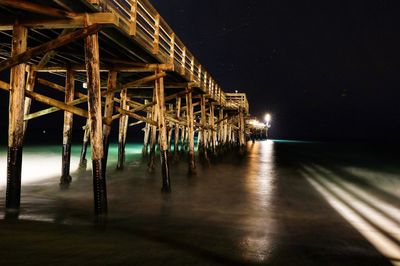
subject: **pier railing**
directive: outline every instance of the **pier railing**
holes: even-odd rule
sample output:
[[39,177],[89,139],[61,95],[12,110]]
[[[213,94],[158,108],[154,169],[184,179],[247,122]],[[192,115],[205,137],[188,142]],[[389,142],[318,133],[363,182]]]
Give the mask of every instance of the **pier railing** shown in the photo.
[[226,108],[229,109],[240,110],[240,109],[244,111],[248,114],[249,112],[249,105],[246,94],[244,93],[225,93],[226,100],[225,105]]
[[103,12],[113,12],[118,18],[120,27],[125,33],[130,35],[136,39],[140,39],[152,53],[161,57],[165,63],[172,63],[174,67],[175,71],[186,77],[204,92],[208,97],[222,105],[225,103],[225,96],[220,87],[212,77],[185,46],[179,38],[151,4],[146,0],[85,0]]

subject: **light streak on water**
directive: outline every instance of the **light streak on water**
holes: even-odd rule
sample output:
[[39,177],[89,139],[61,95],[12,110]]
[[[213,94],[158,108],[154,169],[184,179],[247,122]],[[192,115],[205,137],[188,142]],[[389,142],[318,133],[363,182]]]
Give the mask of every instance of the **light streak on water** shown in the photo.
[[[249,161],[249,165],[245,179],[245,185],[249,192],[248,195],[254,195],[251,206],[256,206],[260,209],[254,211],[263,215],[267,212],[272,212],[272,199],[274,191],[274,183],[276,178],[274,156],[274,143],[269,140],[267,141],[257,142],[252,145],[258,145],[261,147],[250,146],[248,150]],[[263,216],[256,220],[253,215],[245,219],[245,223],[252,224],[254,229],[246,235],[242,242],[244,246],[245,256],[251,258],[256,258],[256,262],[264,262],[268,260],[275,241],[271,236],[271,232],[277,230],[276,225],[273,219],[269,219]]]
[[400,210],[391,204],[383,201],[372,194],[368,194],[360,188],[348,182],[343,181],[343,179],[331,173],[322,167],[318,166],[311,167],[303,166],[302,174],[306,179],[327,201],[330,205],[358,231],[380,252],[390,260],[394,266],[400,265],[400,235],[399,216]]

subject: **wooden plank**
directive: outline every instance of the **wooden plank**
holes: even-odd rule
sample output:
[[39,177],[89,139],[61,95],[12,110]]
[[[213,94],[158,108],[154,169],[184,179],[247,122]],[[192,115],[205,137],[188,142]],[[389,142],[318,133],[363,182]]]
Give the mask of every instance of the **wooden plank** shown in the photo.
[[144,121],[142,122],[149,123],[151,125],[156,126],[158,125],[156,121],[147,118],[132,112],[128,110],[125,110],[119,107],[115,107],[117,111],[124,115],[126,115],[133,118],[137,120]]
[[76,13],[59,9],[48,6],[37,4],[30,1],[18,0],[0,0],[0,5],[1,5],[30,12],[49,16],[63,18],[72,18],[74,17],[78,14]]
[[[53,107],[49,108],[42,110],[26,115],[25,114],[24,120],[26,121],[30,120],[47,115],[61,110],[63,110],[57,107]],[[74,106],[79,104],[87,102],[87,96],[80,98],[68,103],[68,105]]]
[[[85,18],[85,14],[80,14],[72,18],[63,18],[59,19],[49,18],[45,19],[41,18],[37,19],[25,18],[21,18],[20,23],[24,26],[33,29],[73,29],[82,28],[85,26],[84,22]],[[119,23],[118,19],[116,15],[112,13],[89,13],[88,16],[90,21],[94,24],[101,25],[105,27],[114,26],[118,27]],[[0,30],[12,30],[13,21],[6,21],[0,21]]]
[[82,109],[65,103],[60,101],[55,100],[49,97],[42,95],[38,93],[27,91],[25,91],[26,96],[27,96],[37,101],[51,106],[56,107],[62,110],[67,111],[79,116],[83,117],[88,118],[88,112]]
[[48,52],[75,41],[80,39],[84,37],[99,31],[101,27],[97,25],[93,25],[91,26],[77,30],[71,33],[60,36],[55,39],[25,51],[25,52],[15,55],[8,59],[1,62],[0,65],[0,72],[4,70],[12,67],[19,64],[24,63],[35,57]]
[[[119,88],[117,90],[133,88],[139,85],[144,84],[157,80],[166,76],[166,74],[165,72],[161,72],[154,75],[149,76],[141,79],[124,84]],[[110,93],[109,91],[108,93]]]

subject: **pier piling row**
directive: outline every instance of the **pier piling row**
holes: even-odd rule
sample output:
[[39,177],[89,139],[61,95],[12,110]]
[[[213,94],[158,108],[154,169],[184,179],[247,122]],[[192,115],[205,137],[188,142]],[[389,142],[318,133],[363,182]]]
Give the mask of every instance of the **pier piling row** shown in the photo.
[[[85,171],[87,164],[87,146],[91,146],[94,205],[95,215],[103,215],[107,213],[106,169],[111,128],[119,125],[117,169],[123,170],[125,162],[125,147],[129,127],[142,126],[144,132],[143,155],[148,156],[150,172],[155,169],[156,154],[160,153],[161,190],[165,193],[171,193],[170,160],[175,160],[185,151],[188,155],[188,174],[196,174],[195,142],[197,138],[200,157],[209,164],[211,155],[217,156],[233,146],[244,147],[246,140],[246,121],[249,111],[249,105],[245,93],[225,93],[213,78],[191,53],[150,3],[146,0],[50,0],[44,1],[0,0],[0,72],[9,73],[10,80],[0,80],[0,88],[9,93],[9,120],[6,203],[7,210],[18,210],[20,206],[22,154],[24,137],[29,127],[29,120],[38,119],[55,112],[64,111],[63,131],[62,164],[60,186],[65,189],[71,183],[70,166],[72,131],[74,115],[85,118],[86,123],[82,127],[83,140],[79,168]],[[47,104],[49,108],[32,113],[30,109],[32,101]],[[64,78],[64,83],[58,82],[60,76]],[[64,97],[64,101],[59,100],[60,92]]]

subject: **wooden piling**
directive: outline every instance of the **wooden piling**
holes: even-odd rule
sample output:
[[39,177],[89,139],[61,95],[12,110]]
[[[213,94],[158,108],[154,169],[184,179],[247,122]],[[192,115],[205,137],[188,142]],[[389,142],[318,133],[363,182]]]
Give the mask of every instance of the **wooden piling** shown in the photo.
[[[117,169],[121,171],[124,167],[125,157],[125,149],[128,120],[128,116],[124,114],[121,114],[119,121],[119,128],[118,149],[118,156]],[[128,110],[127,99],[127,90],[125,89],[121,91],[120,96],[120,108],[124,110]]]
[[219,107],[218,122],[218,144],[219,150],[223,144],[223,140],[224,122],[224,112],[222,106]]
[[[7,166],[7,177],[6,200],[6,209],[19,209],[20,205],[21,183],[22,154],[23,144],[24,122],[24,103],[25,81],[25,64],[18,64],[11,68],[10,75],[9,115],[8,147]],[[26,51],[27,47],[28,30],[17,22],[13,26],[12,48],[11,57],[16,56]]]
[[[107,122],[112,120],[113,113],[114,107],[114,95],[113,90],[114,92],[117,86],[117,74],[119,74],[115,71],[110,71],[108,74],[107,92],[111,92],[106,94],[105,104],[104,109],[104,118]],[[103,166],[103,176],[106,176],[106,172],[108,157],[110,139],[109,138],[111,131],[111,121],[110,123],[110,124],[104,124],[103,127],[103,143],[104,147]]]
[[245,125],[244,112],[241,107],[239,110],[239,143],[241,147],[245,146]]
[[158,125],[160,141],[160,148],[162,180],[162,191],[167,193],[171,192],[171,186],[170,179],[168,151],[167,138],[167,129],[165,117],[165,112],[164,89],[164,80],[165,79],[161,78],[155,81],[155,86],[157,102],[158,114]]
[[211,140],[211,145],[212,151],[215,155],[216,150],[217,134],[217,132],[215,128],[215,106],[212,102],[212,104],[210,104],[210,114],[209,121]]
[[[26,88],[25,86],[26,91],[33,91],[34,89],[36,78],[36,72],[34,67],[28,65],[27,68],[27,74],[28,72],[26,79]],[[24,108],[24,119],[30,113],[30,109],[32,101],[32,99],[28,97],[25,97]],[[24,120],[24,134],[23,138],[25,139],[25,136],[28,124],[28,120]]]
[[[94,33],[89,35],[85,38],[85,55],[87,78],[89,123],[91,147],[92,154],[93,180],[94,203],[95,215],[107,214],[107,204],[106,181],[105,177],[103,174],[103,169],[102,161],[104,153],[103,143],[102,122],[101,94],[100,85],[100,69],[98,34]],[[87,17],[85,22],[87,23]]]
[[[144,139],[142,153],[143,155],[147,155],[148,151],[149,138],[150,134],[150,125],[149,123],[145,123],[144,132]],[[147,112],[147,119],[151,119],[151,112]],[[144,105],[146,105],[150,102],[147,100],[146,100],[144,101]]]
[[[71,148],[72,136],[73,118],[73,114],[67,111],[64,111],[64,119],[63,136],[62,159],[62,172],[60,182],[60,187],[66,187],[70,184],[72,179],[70,175],[70,170]],[[74,100],[75,84],[75,76],[74,78],[75,72],[68,68],[66,75],[65,88],[65,103],[69,103]]]
[[[157,126],[153,125],[150,128],[151,132],[150,137],[150,153],[148,167],[149,172],[153,172],[155,167],[155,162],[156,158],[155,158],[157,139]],[[155,103],[152,108],[151,114],[151,118],[154,122],[158,120],[158,109]],[[156,88],[154,88],[153,93],[153,101],[157,101],[156,92]]]
[[187,116],[186,114],[187,120],[188,135],[189,149],[189,154],[188,158],[189,164],[189,174],[195,174],[196,172],[195,156],[194,143],[194,119],[192,97],[192,92],[189,92],[186,96]]
[[[180,128],[179,123],[175,123],[174,140],[174,159],[177,160],[178,153],[179,147],[179,130]],[[181,102],[182,98],[181,97],[177,97],[176,100],[176,116],[179,121],[181,109]]]
[[86,122],[84,129],[84,133],[81,150],[80,157],[79,169],[82,171],[85,171],[87,167],[87,158],[86,160],[87,149],[89,141],[90,136],[89,119],[87,119]]
[[[168,122],[167,125],[167,150],[170,151],[171,151],[172,143],[172,135],[173,129],[172,122]],[[174,111],[173,106],[173,104],[169,104],[169,112],[172,113]]]
[[205,128],[207,123],[206,110],[206,101],[205,95],[201,95],[201,104],[200,102],[201,108],[201,127],[202,125],[201,134],[201,150],[203,158],[207,163],[209,161],[208,157],[207,148],[207,131]]

